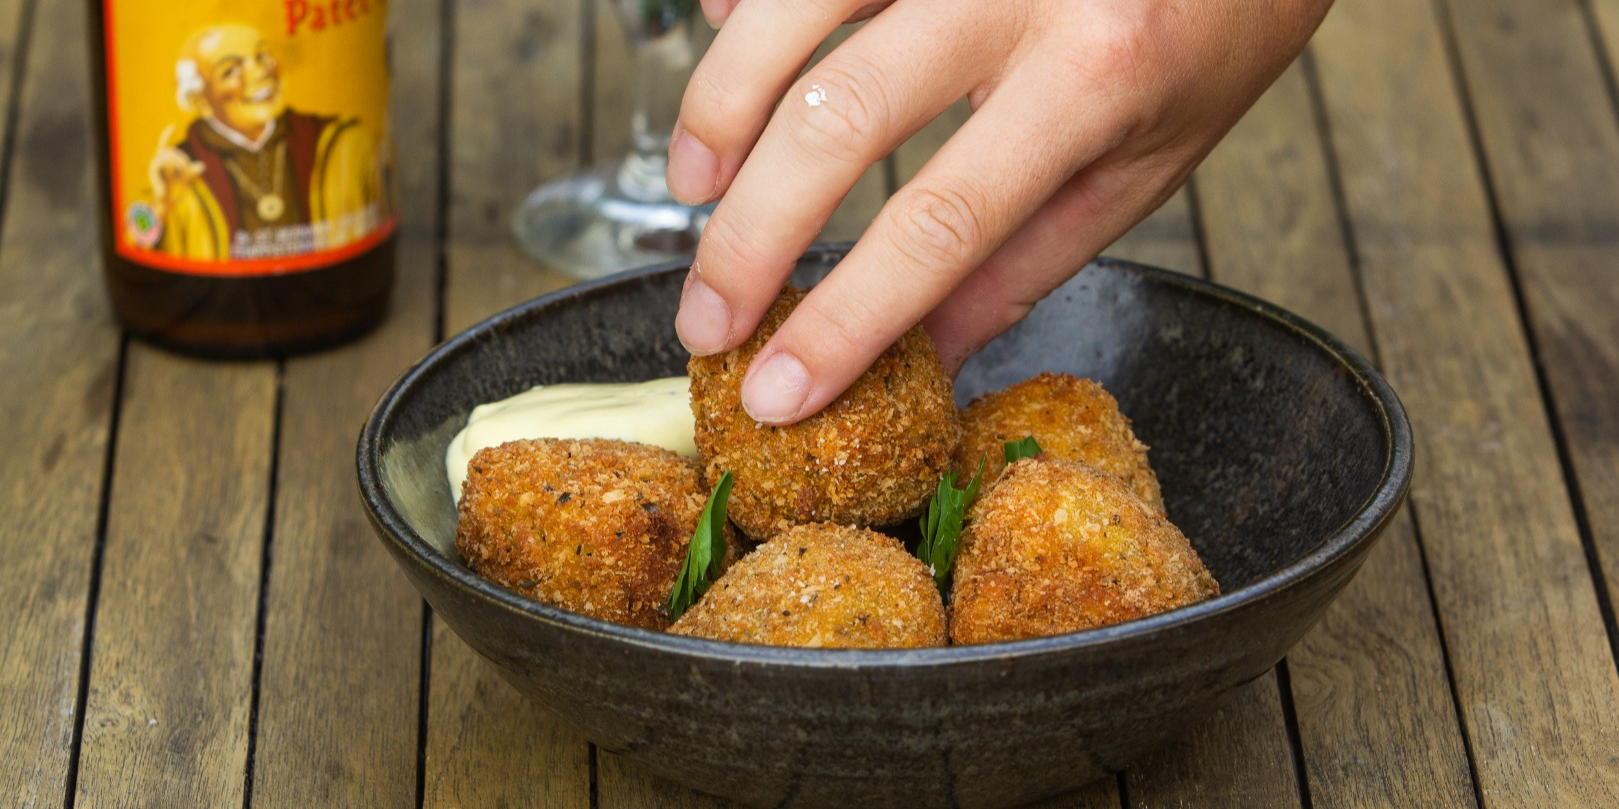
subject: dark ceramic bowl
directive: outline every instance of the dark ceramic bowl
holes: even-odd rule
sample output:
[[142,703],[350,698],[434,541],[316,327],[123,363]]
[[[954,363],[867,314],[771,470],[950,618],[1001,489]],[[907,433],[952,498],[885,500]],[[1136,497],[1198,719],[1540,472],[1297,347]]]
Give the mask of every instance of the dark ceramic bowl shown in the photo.
[[[485,582],[465,568],[453,548],[455,514],[443,466],[444,448],[474,406],[547,382],[641,380],[684,373],[687,357],[672,328],[685,267],[665,265],[576,286],[497,314],[433,350],[385,392],[364,428],[357,451],[361,489],[378,534],[437,613],[512,683],[574,724],[593,742],[678,782],[760,806],[1011,806],[1075,788],[1125,765],[1210,713],[1223,697],[1271,668],[1314,622],[1357,569],[1406,492],[1413,454],[1409,425],[1395,395],[1366,361],[1318,328],[1259,300],[1178,274],[1104,259],[1083,271],[967,364],[956,382],[958,403],[1047,369],[1098,378],[1114,393],[1152,453],[1170,515],[1192,541],[1225,592],[1193,606],[1102,629],[1012,643],[906,651],[809,650],[720,643],[614,625],[536,603]],[[801,260],[796,282],[814,282],[842,257],[845,248],[824,246]]]

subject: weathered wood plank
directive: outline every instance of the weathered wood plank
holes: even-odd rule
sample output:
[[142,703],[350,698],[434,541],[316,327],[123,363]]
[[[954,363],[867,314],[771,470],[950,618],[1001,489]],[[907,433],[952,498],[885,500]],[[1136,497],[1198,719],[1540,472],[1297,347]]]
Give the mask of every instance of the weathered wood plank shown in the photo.
[[[1407,516],[1391,527],[1358,576],[1287,659],[1312,805],[1317,807],[1466,806],[1474,801],[1464,747],[1444,669],[1444,660],[1413,529]],[[1203,231],[1214,280],[1254,293],[1313,320],[1364,353],[1371,353],[1321,138],[1302,64],[1288,70],[1199,168],[1196,178]]]
[[467,807],[531,806],[560,809],[587,809],[591,804],[589,744],[554,715],[518,693],[441,621],[435,618],[433,630],[433,659],[423,806],[456,809]]
[[352,460],[358,425],[393,378],[432,345],[436,305],[438,175],[440,18],[439,0],[396,0],[392,8],[394,134],[401,203],[396,290],[388,322],[357,344],[286,363],[276,510],[266,601],[253,797],[254,807],[407,806],[415,802],[423,608],[421,600],[373,534],[354,490]]
[[1190,805],[1261,807],[1295,807],[1301,805],[1274,669],[1247,684],[1183,737],[1173,741],[1126,771],[1127,793],[1130,807],[1174,807]]
[[1619,685],[1507,274],[1496,248],[1491,217],[1434,5],[1393,0],[1339,2],[1314,42],[1373,328],[1385,370],[1412,415],[1420,465],[1410,501],[1421,535],[1479,788],[1487,805],[1603,806],[1619,802]]
[[[1512,3],[1491,1],[1449,4],[1500,215],[1525,296],[1529,317],[1610,599],[1619,592],[1619,363],[1619,285],[1614,282],[1615,257],[1619,252],[1619,133],[1604,74],[1579,4],[1571,0]],[[1608,1],[1595,6],[1609,23],[1619,22],[1619,3]],[[1611,67],[1619,28],[1609,28],[1604,39]]]
[[[445,328],[450,335],[495,312],[570,282],[564,276],[541,269],[519,251],[509,235],[509,218],[517,203],[537,184],[578,167],[580,156],[581,0],[539,3],[510,0],[465,0],[451,4],[453,27],[449,154]],[[517,789],[543,807],[588,807],[591,798],[589,745],[558,719],[511,688],[439,619],[434,619],[423,804],[426,808],[496,805],[512,801]]]
[[[0,250],[0,411],[0,535],[0,613],[7,617],[0,638],[0,791],[13,806],[63,806],[72,759],[83,641],[118,368],[119,337],[103,295],[95,232],[90,152],[83,3],[48,3],[35,17],[21,95],[15,145],[0,144],[9,158]],[[0,2],[0,109],[10,109],[22,2]]]
[[510,218],[520,201],[538,184],[578,168],[581,148],[580,84],[582,0],[563,0],[541,3],[500,0],[465,0],[454,3],[448,186],[448,230],[445,323],[451,334],[493,313],[570,283],[571,279],[539,266],[520,251],[510,234]]
[[76,806],[236,806],[243,800],[259,583],[271,465],[277,370],[272,362],[226,364],[180,358],[135,342],[129,346],[96,624]]

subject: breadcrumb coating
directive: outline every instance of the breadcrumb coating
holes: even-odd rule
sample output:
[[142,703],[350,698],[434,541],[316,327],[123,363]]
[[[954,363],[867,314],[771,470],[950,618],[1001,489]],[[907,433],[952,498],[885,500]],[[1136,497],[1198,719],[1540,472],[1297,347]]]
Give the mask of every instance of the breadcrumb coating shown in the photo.
[[[504,587],[544,603],[610,621],[658,630],[667,628],[666,603],[707,496],[697,465],[667,450],[643,444],[603,439],[573,440],[541,439],[514,441],[479,451],[471,460],[458,509],[456,545],[472,571]],[[727,526],[728,559],[736,558],[735,533]]]
[[929,338],[919,326],[909,330],[840,396],[820,412],[796,424],[782,427],[759,424],[744,411],[740,397],[741,382],[751,360],[807,292],[789,288],[772,306],[753,335],[737,349],[725,354],[693,358],[688,362],[697,445],[710,484],[729,470],[734,480],[728,516],[748,535],[761,541],[794,525],[824,522],[870,526],[889,525],[920,514],[942,474],[948,470],[961,433],[951,383]]
[[1182,533],[1117,478],[1077,461],[1042,458],[1018,460],[970,510],[954,572],[949,629],[952,643],[973,644],[1052,635],[1103,626],[1166,611],[1216,595],[1220,589]]
[[945,645],[945,614],[941,598],[928,569],[896,540],[868,529],[822,524],[796,526],[767,541],[733,565],[669,631],[679,634],[735,642],[783,646],[842,648],[908,648]]
[[1135,437],[1130,420],[1120,412],[1116,399],[1097,382],[1067,374],[1045,373],[980,397],[961,412],[963,438],[954,458],[957,470],[966,480],[977,470],[980,458],[987,458],[984,480],[993,482],[1005,466],[1003,445],[1033,435],[1046,456],[1085,462],[1126,482],[1141,498],[1163,513],[1164,507],[1158,480],[1148,463],[1147,446]]

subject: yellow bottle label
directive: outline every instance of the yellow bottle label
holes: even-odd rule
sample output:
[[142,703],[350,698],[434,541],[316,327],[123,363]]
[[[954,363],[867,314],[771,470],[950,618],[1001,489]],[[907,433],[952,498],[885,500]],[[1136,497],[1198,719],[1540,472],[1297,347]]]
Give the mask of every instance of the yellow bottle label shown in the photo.
[[107,93],[115,242],[117,253],[141,264],[178,272],[211,275],[271,274],[326,266],[366,252],[391,234],[396,222],[393,159],[387,104],[386,0],[200,0],[156,4],[126,0],[105,0]]

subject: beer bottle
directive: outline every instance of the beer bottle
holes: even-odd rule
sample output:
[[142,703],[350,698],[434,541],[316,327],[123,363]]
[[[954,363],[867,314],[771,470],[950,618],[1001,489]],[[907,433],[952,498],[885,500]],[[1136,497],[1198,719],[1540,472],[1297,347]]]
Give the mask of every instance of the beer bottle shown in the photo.
[[319,348],[359,336],[385,315],[394,272],[396,209],[388,104],[385,0],[203,0],[155,4],[130,0],[89,0],[100,189],[100,223],[107,287],[114,312],[133,335],[183,353],[223,357],[278,356]]

